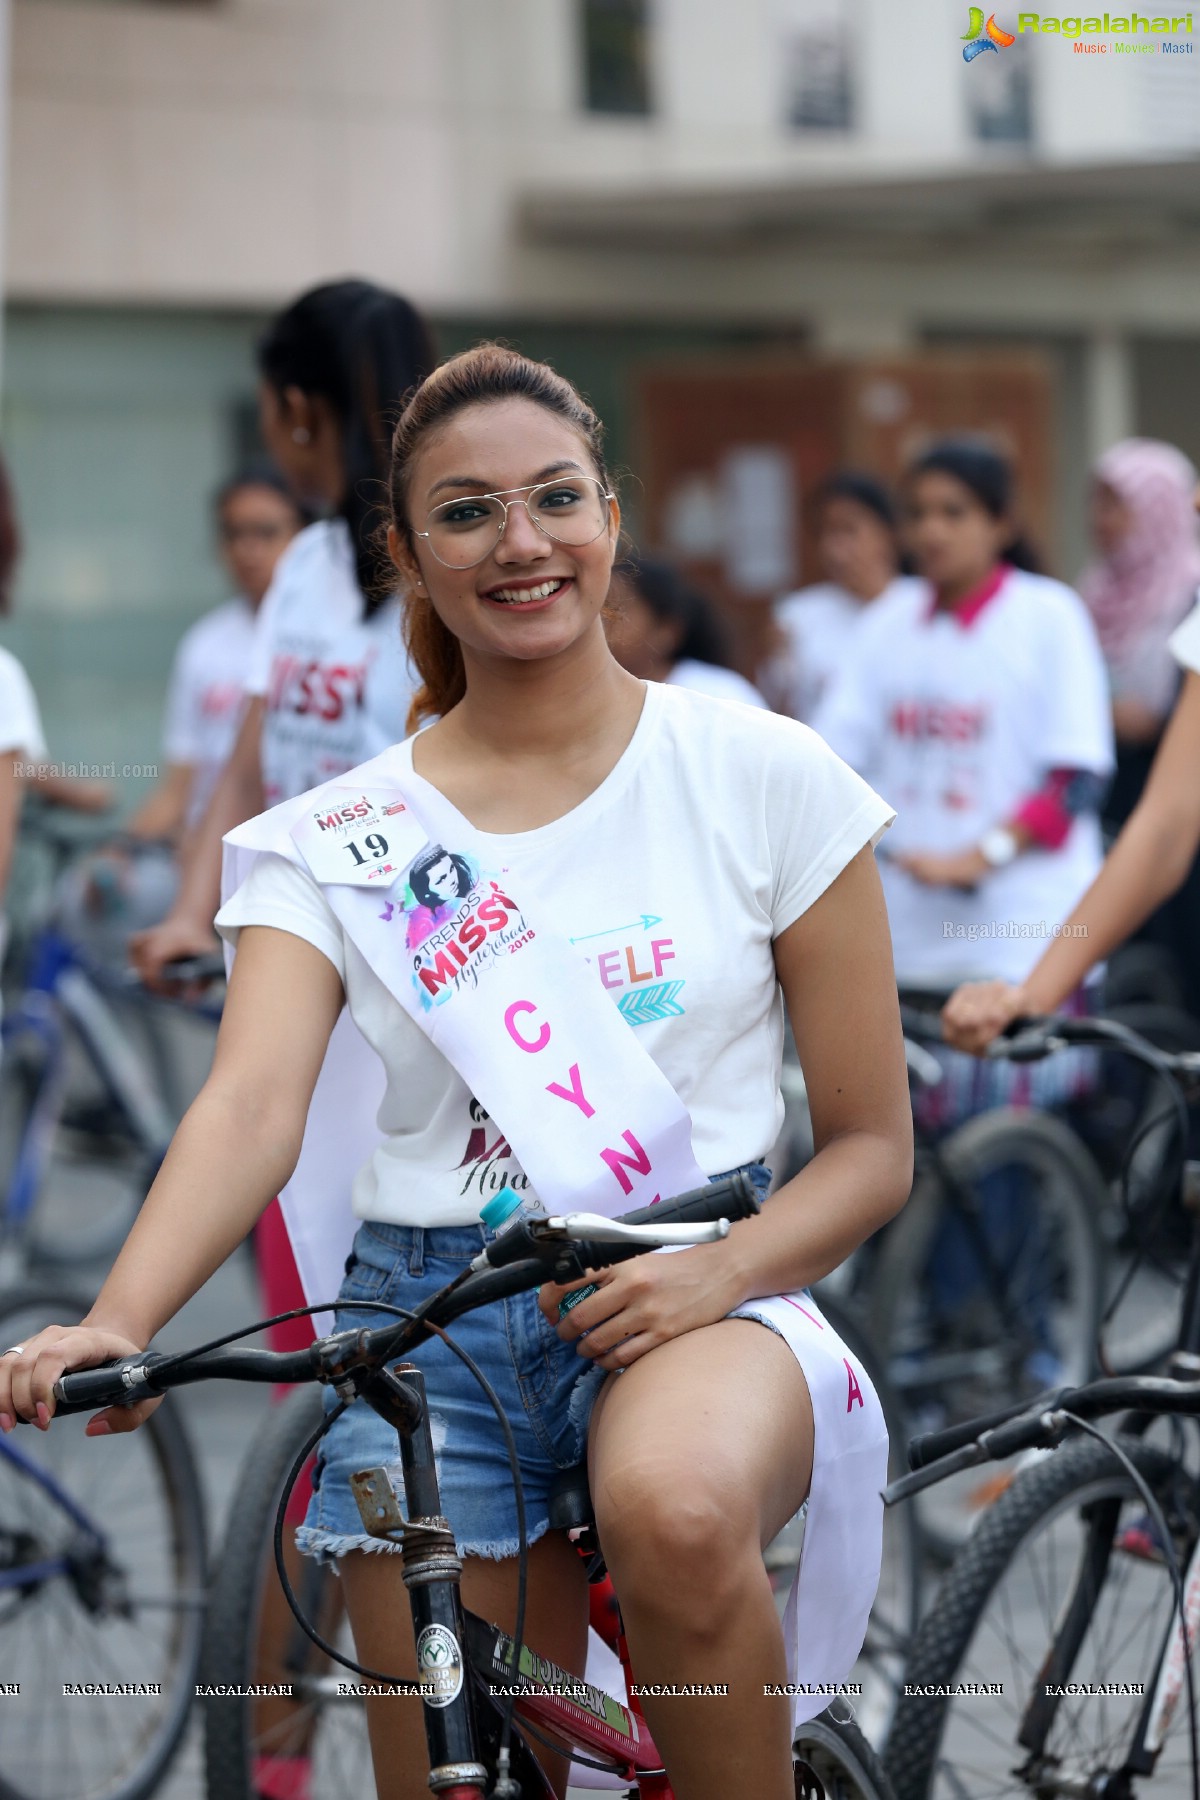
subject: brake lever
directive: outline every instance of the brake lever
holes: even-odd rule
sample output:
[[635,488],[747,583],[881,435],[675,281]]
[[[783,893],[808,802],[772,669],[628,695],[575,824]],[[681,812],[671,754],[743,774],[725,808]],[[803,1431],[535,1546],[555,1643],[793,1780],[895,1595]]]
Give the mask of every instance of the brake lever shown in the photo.
[[689,1246],[722,1240],[729,1235],[730,1223],[725,1217],[714,1221],[668,1225],[632,1225],[592,1213],[580,1212],[547,1218],[539,1230],[537,1222],[530,1227],[532,1235],[561,1237],[568,1241],[581,1240],[593,1243],[613,1243],[663,1247],[671,1245]]

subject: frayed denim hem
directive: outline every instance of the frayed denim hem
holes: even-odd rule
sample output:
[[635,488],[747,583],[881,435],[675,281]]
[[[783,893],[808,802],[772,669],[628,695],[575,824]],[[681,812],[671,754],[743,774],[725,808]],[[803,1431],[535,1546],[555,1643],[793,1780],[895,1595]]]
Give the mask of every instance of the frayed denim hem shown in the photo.
[[[338,1560],[351,1552],[363,1552],[367,1554],[400,1554],[402,1547],[399,1542],[374,1537],[366,1534],[340,1535],[321,1528],[304,1526],[295,1532],[295,1544],[300,1553],[313,1558],[323,1565],[332,1567],[336,1575]],[[458,1543],[458,1553],[464,1557],[471,1556],[497,1561],[516,1558],[519,1552],[519,1539],[515,1536],[488,1544]],[[527,1533],[527,1544],[532,1546],[549,1530],[548,1516],[534,1525]]]

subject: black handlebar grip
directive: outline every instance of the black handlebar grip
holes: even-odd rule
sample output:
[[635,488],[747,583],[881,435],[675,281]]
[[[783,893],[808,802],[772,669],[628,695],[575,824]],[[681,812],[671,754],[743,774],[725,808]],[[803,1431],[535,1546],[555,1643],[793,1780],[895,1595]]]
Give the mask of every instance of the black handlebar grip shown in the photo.
[[755,1184],[741,1170],[678,1196],[620,1215],[621,1222],[629,1224],[708,1222],[724,1217],[734,1220],[750,1217],[762,1210]]
[[54,1385],[56,1416],[94,1410],[117,1404],[132,1404],[155,1393],[151,1383],[140,1381],[131,1386],[125,1379],[125,1373],[137,1369],[149,1369],[162,1359],[162,1353],[147,1353],[137,1358],[127,1358],[115,1363],[65,1373]]
[[912,1439],[908,1446],[908,1461],[911,1471],[919,1470],[965,1447],[983,1434],[1027,1413],[1036,1406],[1037,1414],[1054,1409],[1069,1390],[1060,1387],[1040,1400],[1036,1398],[1015,1403],[1006,1408]]

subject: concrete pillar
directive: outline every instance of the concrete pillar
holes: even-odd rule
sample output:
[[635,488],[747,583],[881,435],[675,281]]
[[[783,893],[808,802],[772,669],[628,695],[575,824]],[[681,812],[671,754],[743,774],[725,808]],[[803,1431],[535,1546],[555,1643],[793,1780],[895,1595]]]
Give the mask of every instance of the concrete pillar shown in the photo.
[[1092,461],[1119,440],[1134,434],[1136,427],[1136,407],[1133,359],[1127,335],[1115,327],[1099,327],[1092,332],[1086,342],[1085,373],[1085,411],[1088,459]]

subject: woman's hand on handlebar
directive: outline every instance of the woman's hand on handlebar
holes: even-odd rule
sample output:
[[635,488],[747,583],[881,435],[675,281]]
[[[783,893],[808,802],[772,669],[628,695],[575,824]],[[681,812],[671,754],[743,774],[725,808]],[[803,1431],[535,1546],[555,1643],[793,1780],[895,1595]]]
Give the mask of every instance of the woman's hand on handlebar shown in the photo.
[[[53,1385],[66,1371],[92,1367],[139,1354],[143,1348],[119,1333],[82,1324],[74,1327],[50,1325],[28,1340],[17,1356],[11,1350],[0,1356],[0,1430],[9,1431],[19,1419],[48,1430],[55,1408]],[[128,1407],[119,1406],[106,1409],[89,1420],[85,1434],[95,1436],[135,1430],[162,1401],[159,1396]]]
[[661,1255],[644,1255],[598,1271],[590,1278],[599,1290],[577,1304],[559,1321],[558,1310],[562,1297],[582,1283],[545,1283],[539,1290],[538,1305],[564,1341],[576,1341],[577,1350],[607,1370],[623,1369],[660,1344],[700,1326],[718,1322],[744,1297],[729,1290],[721,1279],[723,1260],[715,1262],[712,1252],[723,1248],[714,1244]]
[[157,993],[171,995],[178,994],[178,984],[172,981],[168,964],[176,960],[210,955],[220,949],[220,943],[211,925],[172,913],[157,926],[131,935],[128,948],[131,962],[146,987]]
[[940,1014],[945,1042],[959,1050],[982,1056],[991,1042],[1015,1019],[1038,1011],[1028,999],[1023,988],[998,980],[962,984],[951,996]]

